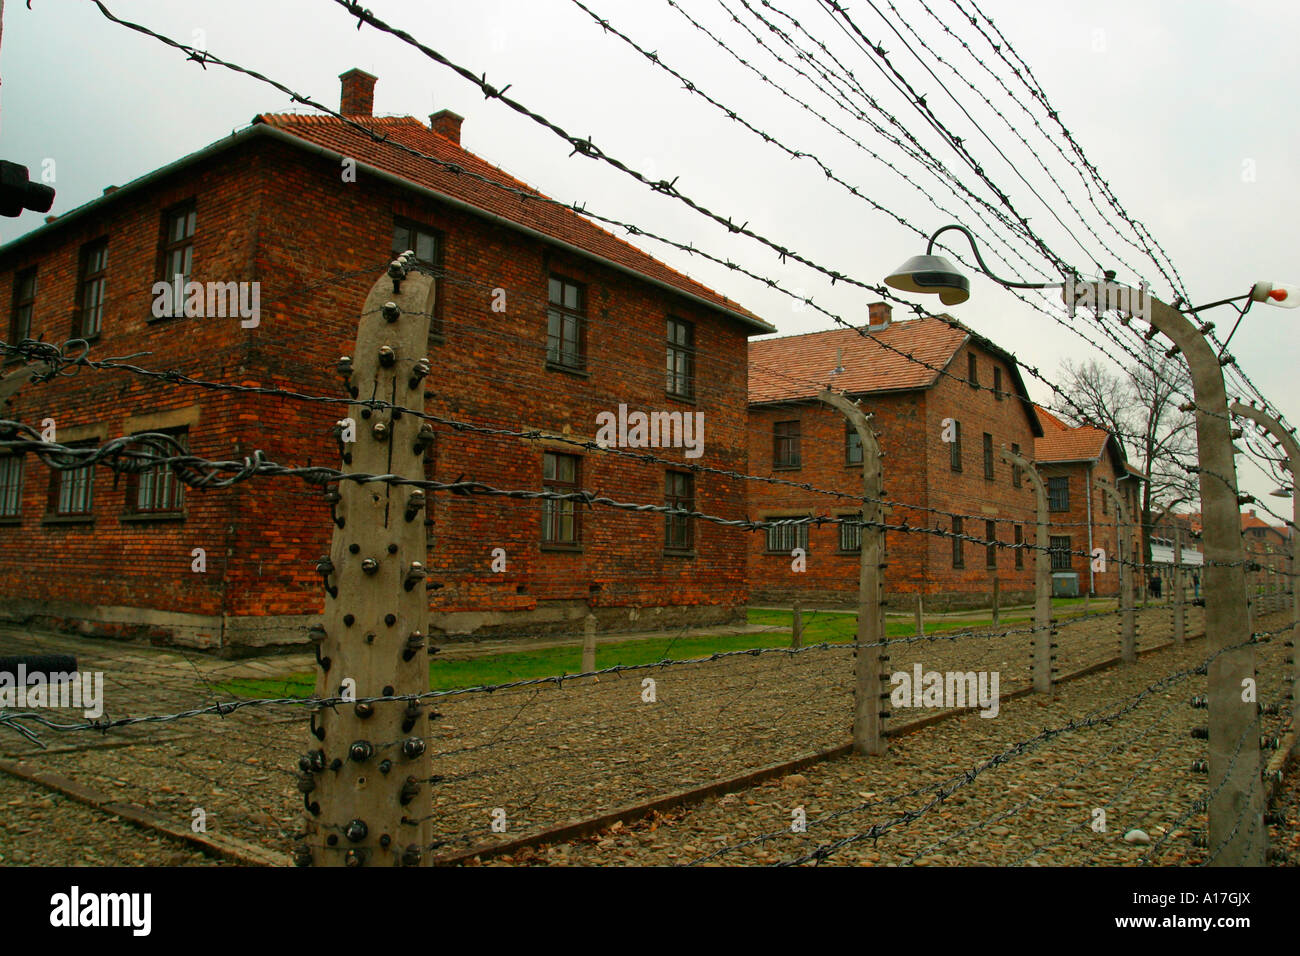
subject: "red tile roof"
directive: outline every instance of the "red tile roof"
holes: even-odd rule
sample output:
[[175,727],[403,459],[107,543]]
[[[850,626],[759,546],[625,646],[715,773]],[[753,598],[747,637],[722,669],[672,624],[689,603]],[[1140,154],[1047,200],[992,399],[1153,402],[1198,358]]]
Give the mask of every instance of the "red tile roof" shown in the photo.
[[[749,402],[753,404],[813,398],[828,385],[849,394],[928,388],[936,381],[940,373],[887,348],[882,342],[942,370],[946,367],[969,334],[935,317],[891,322],[884,330],[865,335],[848,328],[756,340],[749,342]],[[831,376],[841,349],[844,373]]]
[[[332,116],[299,114],[262,114],[254,118],[254,124],[264,124],[396,176],[581,249],[587,253],[629,269],[701,299],[765,332],[775,328],[738,304],[687,277],[573,211],[551,203],[531,202],[484,182],[456,173],[391,145],[374,140]],[[538,191],[487,162],[409,116],[381,117],[349,116],[393,142],[463,168],[508,187],[541,197]]]
[[1099,461],[1104,453],[1109,435],[1106,431],[1088,426],[1071,427],[1046,410],[1035,406],[1035,410],[1043,426],[1044,436],[1035,440],[1034,459],[1038,462],[1062,462]]

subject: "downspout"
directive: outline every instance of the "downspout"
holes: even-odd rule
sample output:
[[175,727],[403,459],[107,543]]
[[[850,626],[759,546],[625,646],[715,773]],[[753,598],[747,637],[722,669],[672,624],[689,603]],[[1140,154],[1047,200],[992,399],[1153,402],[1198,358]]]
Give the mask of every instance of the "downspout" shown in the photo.
[[1088,551],[1090,556],[1088,564],[1089,572],[1089,595],[1095,594],[1095,576],[1094,567],[1091,557],[1093,550],[1092,490],[1091,479],[1093,465],[1090,461],[1087,467],[1086,478],[1086,487],[1088,543]]

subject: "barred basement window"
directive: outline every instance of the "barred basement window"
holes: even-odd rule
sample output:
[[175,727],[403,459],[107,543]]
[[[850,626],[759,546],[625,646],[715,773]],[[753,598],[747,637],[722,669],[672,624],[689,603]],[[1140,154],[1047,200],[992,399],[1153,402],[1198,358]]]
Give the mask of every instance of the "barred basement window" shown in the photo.
[[[542,540],[544,544],[575,545],[579,542],[579,515],[576,502],[547,499],[543,499]],[[546,452],[543,458],[543,490],[563,494],[575,493],[579,487],[580,459],[576,456]]]
[[551,275],[548,284],[548,322],[547,361],[561,367],[579,370],[585,368],[585,299],[584,288],[577,283],[559,276]]
[[1050,536],[1049,545],[1051,560],[1051,571],[1068,571],[1072,569],[1071,537],[1066,536]]
[[985,520],[985,539],[990,542],[986,547],[986,568],[991,569],[997,569],[996,521]]
[[[767,547],[768,552],[788,553],[797,548],[802,548],[807,553],[809,546],[809,526],[806,522],[802,524],[786,524],[770,526],[766,529]],[[798,520],[789,518],[769,518],[768,521],[793,520]]]
[[838,525],[839,533],[839,551],[846,553],[855,553],[861,551],[862,531],[861,524],[848,523],[850,520],[860,522],[862,518],[861,512],[853,515],[841,515],[841,519],[847,519]]
[[954,569],[964,568],[964,542],[961,537],[963,533],[963,518],[953,515],[952,520],[952,556],[952,565]]
[[0,517],[10,518],[19,516],[21,508],[21,498],[24,460],[21,455],[9,454],[0,457]]
[[676,397],[689,399],[695,396],[695,362],[694,329],[693,324],[670,316],[667,320],[666,390],[668,394]]
[[1060,477],[1052,477],[1048,479],[1048,498],[1049,512],[1062,512],[1070,510],[1069,497],[1069,479],[1067,475]]
[[[157,466],[132,477],[127,486],[127,499],[135,514],[177,514],[183,511],[184,497],[184,486],[179,480],[170,466]],[[176,439],[183,448],[188,448],[188,428],[180,428],[163,431]],[[175,449],[166,443],[150,443],[150,448],[159,455],[166,456],[176,454]]]
[[[82,467],[67,469],[54,469],[51,478],[51,495],[50,508],[54,515],[62,517],[88,516],[92,513],[94,465],[87,465]],[[94,443],[76,443],[72,447],[94,447]]]

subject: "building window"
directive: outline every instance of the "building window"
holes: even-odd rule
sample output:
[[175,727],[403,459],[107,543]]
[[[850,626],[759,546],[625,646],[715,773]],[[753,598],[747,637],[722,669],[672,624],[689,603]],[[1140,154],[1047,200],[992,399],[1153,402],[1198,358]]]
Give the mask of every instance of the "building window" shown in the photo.
[[1002,389],[1002,371],[1001,367],[995,365],[993,369],[993,387],[995,400],[1001,401],[1004,397],[1004,393]]
[[990,569],[997,569],[996,521],[985,520],[985,538],[989,542],[986,546],[986,567]]
[[[177,514],[182,511],[184,503],[184,488],[171,466],[160,465],[135,475],[128,483],[127,500],[133,512],[141,515]],[[176,454],[176,450],[168,443],[158,442],[154,443],[141,443],[141,448],[146,448],[157,455],[167,457]],[[183,449],[188,447],[188,430],[183,428],[163,432],[174,438]]]
[[1049,549],[1051,560],[1051,571],[1069,571],[1072,567],[1071,538],[1067,536],[1049,536]]
[[794,421],[776,422],[774,426],[774,441],[773,468],[798,468],[801,464],[800,429],[800,421]]
[[585,367],[585,294],[582,286],[564,278],[551,275],[548,286],[548,323],[547,362],[566,368],[581,369]]
[[964,542],[962,538],[963,530],[963,518],[954,515],[952,519],[952,568],[964,568]]
[[979,386],[977,357],[973,351],[968,354],[968,380],[971,387],[977,389]]
[[984,478],[991,480],[995,477],[994,465],[993,436],[989,433],[983,433],[983,454]]
[[20,516],[23,470],[23,459],[22,455],[8,454],[0,457],[0,518],[13,518]]
[[[1012,469],[1012,483],[1013,487],[1020,488],[1022,485],[1022,471],[1020,465],[1013,462]],[[1020,445],[1017,443],[1012,443],[1011,448],[1012,453],[1018,456],[1020,455]]]
[[863,463],[863,451],[861,437],[856,427],[850,422],[845,421],[845,446],[846,464],[851,465],[859,465]]
[[953,420],[953,441],[950,445],[950,458],[951,470],[957,472],[962,472],[961,451],[961,424],[958,420]]
[[1100,494],[1101,504],[1101,512],[1104,516],[1108,514],[1109,495],[1102,489]]
[[11,314],[10,335],[11,345],[30,337],[37,286],[37,269],[33,267],[16,272],[14,283],[13,306]]
[[107,239],[101,239],[86,245],[82,248],[80,262],[80,277],[75,327],[73,333],[75,337],[91,338],[101,333],[106,285],[107,249]]
[[[90,516],[92,512],[93,498],[93,483],[94,465],[87,465],[80,467],[67,469],[55,468],[51,476],[51,493],[50,508],[54,515],[61,517]],[[80,443],[77,447],[87,447],[86,443]]]
[[1067,475],[1060,477],[1052,477],[1048,479],[1048,498],[1049,512],[1064,512],[1070,510],[1069,493],[1069,480]]
[[[437,275],[441,275],[441,261],[442,245],[439,234],[431,228],[401,218],[395,220],[391,253],[396,257],[408,251],[414,252],[417,263]],[[430,335],[441,335],[443,331],[441,319],[441,310],[436,307],[440,297],[435,283],[434,311],[430,318]]]
[[[695,511],[694,475],[686,472],[668,471],[666,475],[666,485],[665,500],[667,507],[691,511]],[[684,515],[665,514],[665,549],[672,551],[690,551],[693,547],[693,519]]]
[[[809,546],[809,526],[806,522],[802,524],[788,524],[772,525],[766,528],[766,545],[769,552],[789,553],[796,548],[802,548],[807,553]],[[784,520],[774,518],[769,520]]]
[[1024,552],[1022,547],[1023,543],[1023,531],[1021,525],[1015,525],[1013,529],[1013,542],[1017,547],[1014,553],[1015,557],[1015,568],[1019,570],[1024,568]]
[[838,541],[839,551],[845,553],[855,553],[860,552],[862,539],[861,512],[855,514],[841,515],[841,522],[838,526]]
[[193,238],[196,228],[196,209],[192,201],[166,211],[163,221],[163,241],[161,253],[161,280],[171,285],[173,298],[166,316],[179,316],[184,314],[185,293],[184,286],[190,279],[192,270],[193,248]]
[[[577,502],[570,500],[543,499],[543,519],[542,540],[544,544],[557,545],[577,545],[579,540],[579,515],[576,507]],[[579,487],[580,459],[576,456],[546,452],[543,457],[543,489],[548,492],[567,494],[575,493]]]
[[695,394],[695,360],[694,329],[693,324],[670,316],[667,320],[666,390],[669,395],[680,398],[691,399]]

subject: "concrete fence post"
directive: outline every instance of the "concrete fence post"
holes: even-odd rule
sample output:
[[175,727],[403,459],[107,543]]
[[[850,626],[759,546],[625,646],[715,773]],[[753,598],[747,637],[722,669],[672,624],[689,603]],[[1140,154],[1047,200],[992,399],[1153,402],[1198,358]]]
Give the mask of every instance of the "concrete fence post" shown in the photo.
[[1117,529],[1118,554],[1114,558],[1119,561],[1120,588],[1121,634],[1121,660],[1128,665],[1137,661],[1136,645],[1136,614],[1134,588],[1134,570],[1132,562],[1132,529],[1126,504],[1115,488],[1108,482],[1098,478],[1098,484],[1114,505]]
[[1034,465],[1026,458],[1009,450],[1004,445],[1001,449],[1001,460],[1019,468],[1029,480],[1036,498],[1035,601],[1033,636],[1031,640],[1031,670],[1033,685],[1036,692],[1046,693],[1052,691],[1054,676],[1055,645],[1052,615],[1050,555],[1048,551],[1049,537],[1048,497],[1045,483]]
[[863,492],[860,546],[859,595],[855,661],[855,690],[853,736],[853,748],[856,754],[879,754],[885,751],[884,722],[889,713],[885,708],[889,698],[887,691],[889,675],[882,671],[890,658],[879,644],[884,639],[882,554],[881,452],[867,415],[853,400],[829,390],[823,390],[818,396],[821,401],[839,410],[854,427],[859,436],[862,448]]
[[[335,526],[330,554],[317,564],[326,588],[323,624],[311,629],[319,664],[316,694],[335,703],[312,710],[310,750],[300,761],[299,789],[306,802],[305,838],[296,851],[299,865],[344,866],[428,865],[432,826],[428,809],[431,763],[425,739],[430,710],[426,700],[366,700],[427,693],[428,687],[425,491],[410,486],[342,480],[327,493]],[[418,416],[366,405],[373,396],[409,408],[423,409],[427,346],[435,283],[429,276],[406,272],[411,260],[403,255],[371,289],[361,310],[354,355],[338,362],[353,403],[336,431],[342,446],[343,471],[424,479],[423,457],[432,431]]]
[[584,619],[584,631],[581,668],[583,673],[590,673],[596,669],[596,648],[597,618],[590,610]]

